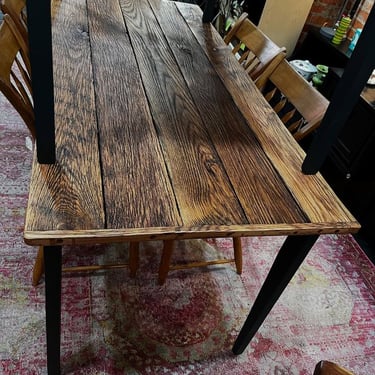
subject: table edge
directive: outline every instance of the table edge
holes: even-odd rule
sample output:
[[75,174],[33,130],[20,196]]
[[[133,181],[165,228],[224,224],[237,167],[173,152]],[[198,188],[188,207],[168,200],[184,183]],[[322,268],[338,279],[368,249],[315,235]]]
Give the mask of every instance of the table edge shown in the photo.
[[204,226],[194,227],[170,227],[119,229],[98,229],[74,231],[75,230],[49,231],[24,231],[24,243],[31,245],[41,245],[45,246],[111,243],[120,242],[161,240],[171,240],[194,239],[220,237],[272,236],[336,234],[353,234],[358,232],[360,228],[360,224],[354,220],[353,222],[331,223],[269,224],[239,225]]

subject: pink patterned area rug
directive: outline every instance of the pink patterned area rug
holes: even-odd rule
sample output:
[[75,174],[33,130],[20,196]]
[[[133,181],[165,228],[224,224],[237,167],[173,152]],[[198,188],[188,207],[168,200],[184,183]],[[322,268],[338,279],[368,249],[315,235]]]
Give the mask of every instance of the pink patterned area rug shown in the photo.
[[[141,263],[137,278],[130,280],[127,269],[94,273],[90,275],[64,274],[62,292],[62,374],[173,374],[284,375],[288,374],[311,375],[316,363],[323,359],[334,361],[360,375],[374,375],[375,366],[375,268],[352,237],[331,235],[320,238],[244,353],[238,356],[231,355],[231,348],[282,241],[282,237],[244,238],[244,270],[242,276],[237,275],[232,265],[171,272],[164,287],[157,284],[157,269],[160,256],[161,242],[150,242],[141,244]],[[0,374],[46,374],[46,350],[44,318],[44,282],[34,289],[31,284],[31,271],[37,250],[23,243],[22,234],[31,159],[31,143],[21,120],[0,95],[0,195],[1,199],[0,280]],[[127,243],[122,245],[81,247],[77,257],[73,248],[64,248],[64,265],[127,260]],[[179,242],[174,261],[232,255],[232,242],[226,239],[204,241],[200,240]]]

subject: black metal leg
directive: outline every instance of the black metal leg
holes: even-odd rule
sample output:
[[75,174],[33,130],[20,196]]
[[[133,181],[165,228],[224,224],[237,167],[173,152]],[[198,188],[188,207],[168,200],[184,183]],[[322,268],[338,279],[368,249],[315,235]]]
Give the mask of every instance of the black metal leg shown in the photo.
[[52,44],[51,23],[51,0],[38,0],[40,1],[27,0],[27,14],[28,32],[30,48],[30,57],[35,120],[37,151],[38,162],[42,164],[54,164],[56,159],[55,150],[54,102],[53,79]]
[[213,21],[216,15],[217,9],[217,0],[206,0],[202,20],[203,23],[209,23]]
[[47,344],[47,357],[48,375],[56,375],[60,374],[60,337],[61,315],[61,246],[45,246],[44,251],[45,277],[45,290],[46,322]]
[[281,248],[258,295],[234,345],[232,350],[234,354],[241,354],[247,346],[286,287],[312,247],[318,238],[318,235],[310,236],[289,236],[284,243]]

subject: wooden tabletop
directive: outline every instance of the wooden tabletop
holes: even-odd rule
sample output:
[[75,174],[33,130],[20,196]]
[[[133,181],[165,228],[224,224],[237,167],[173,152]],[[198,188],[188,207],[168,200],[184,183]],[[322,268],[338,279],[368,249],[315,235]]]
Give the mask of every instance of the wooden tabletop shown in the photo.
[[118,241],[226,236],[352,233],[359,229],[359,225],[334,194],[320,174],[304,175],[300,168],[305,155],[210,24],[203,24],[201,9],[195,5],[156,0],[88,0],[58,0],[53,3],[53,48],[56,138],[56,164],[42,166],[34,158],[24,236],[26,243],[33,245],[53,245],[114,242]]

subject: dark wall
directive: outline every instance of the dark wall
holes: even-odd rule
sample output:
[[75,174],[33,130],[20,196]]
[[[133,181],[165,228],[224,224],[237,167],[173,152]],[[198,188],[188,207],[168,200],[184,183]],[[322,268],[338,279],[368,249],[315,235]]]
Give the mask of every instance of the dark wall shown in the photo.
[[266,0],[245,0],[243,7],[243,10],[249,14],[249,18],[254,24],[258,25],[264,7],[266,2]]

